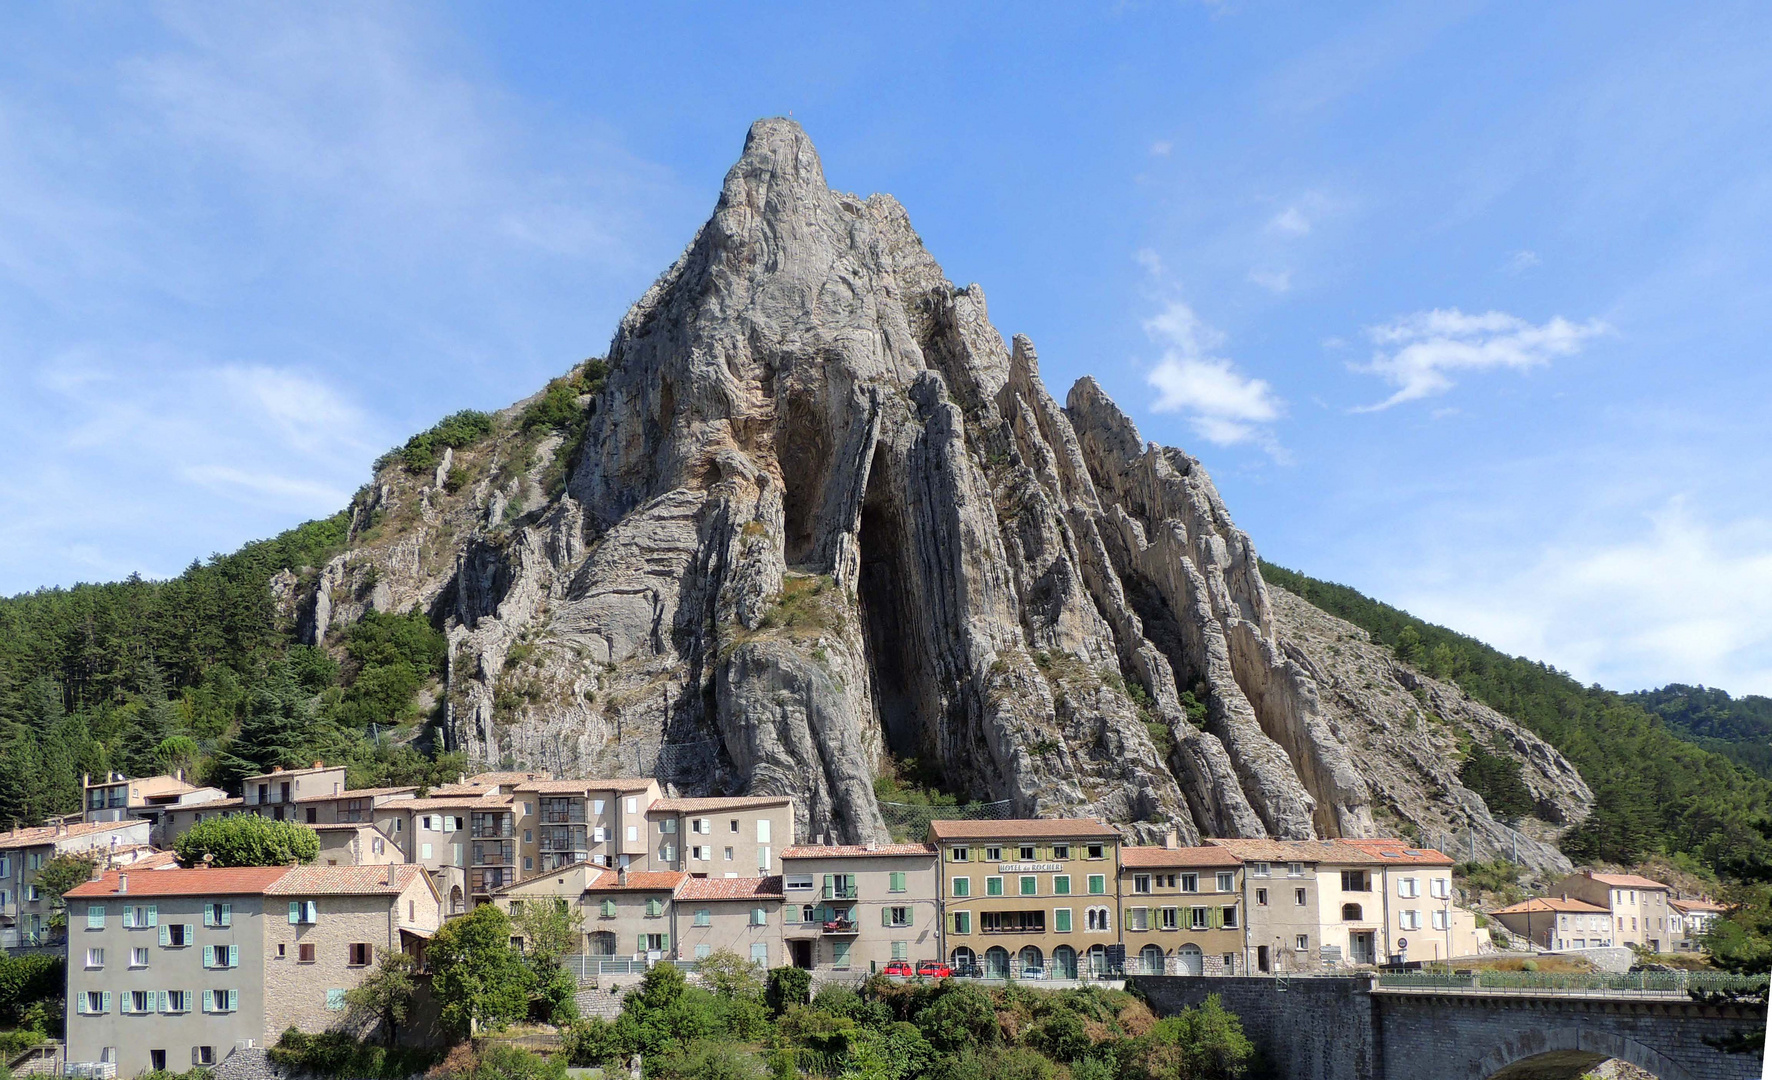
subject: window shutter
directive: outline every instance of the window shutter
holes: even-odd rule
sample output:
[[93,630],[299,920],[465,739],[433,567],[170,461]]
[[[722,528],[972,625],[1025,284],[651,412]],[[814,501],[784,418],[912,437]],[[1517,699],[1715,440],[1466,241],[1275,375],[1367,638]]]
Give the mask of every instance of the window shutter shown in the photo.
[[101,1005],[100,1012],[106,1014],[110,1013],[112,998],[112,992],[108,991],[104,991],[101,995]]
[[205,968],[213,968],[215,965],[215,945],[205,945],[203,964]]
[[230,968],[238,967],[238,945],[230,945],[225,947],[227,951],[227,963]]
[[163,1014],[168,1011],[168,993],[164,990],[160,990],[157,996],[157,1011]]
[[1222,909],[1217,907],[1209,908],[1208,915],[1208,927],[1215,929],[1222,928]]
[[221,906],[221,926],[226,927],[231,927],[231,903],[223,903]]
[[170,924],[159,926],[159,944],[163,947],[170,945]]
[[667,951],[670,947],[670,935],[666,933],[661,935],[661,948]]
[[204,927],[209,928],[214,926],[214,919],[213,917],[214,905],[210,904],[204,904],[203,909]]
[[203,1000],[202,1011],[205,1013],[212,1013],[215,1011],[214,1004],[214,991],[206,988],[203,992]]
[[103,929],[105,921],[105,908],[101,905],[89,905],[87,911],[87,929]]
[[645,934],[640,934],[638,937],[638,951],[643,953],[647,951],[647,938]]
[[288,908],[288,920],[289,924],[298,924],[300,920],[301,910],[301,905],[299,901],[290,901]]
[[125,929],[133,928],[133,911],[132,907],[124,906],[122,916],[122,924]]
[[882,907],[881,911],[882,919],[882,926],[891,926],[891,909],[888,907]]
[[149,904],[146,909],[147,927],[154,927],[158,925],[157,920],[157,905]]

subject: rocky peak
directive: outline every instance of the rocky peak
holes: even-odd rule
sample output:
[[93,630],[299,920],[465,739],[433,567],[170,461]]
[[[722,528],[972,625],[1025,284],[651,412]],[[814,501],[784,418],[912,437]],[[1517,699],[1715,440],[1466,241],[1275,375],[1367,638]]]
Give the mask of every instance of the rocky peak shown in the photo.
[[[1078,382],[1062,406],[1045,390],[1032,341],[1006,342],[989,321],[982,288],[949,283],[894,199],[831,192],[809,137],[789,119],[755,123],[709,219],[682,255],[620,321],[563,489],[549,496],[539,485],[561,441],[509,442],[459,456],[486,478],[446,491],[449,465],[426,477],[382,476],[377,506],[423,507],[329,566],[307,612],[319,635],[361,607],[333,599],[354,566],[375,566],[376,603],[429,605],[451,638],[448,736],[479,763],[549,767],[558,774],[646,771],[685,791],[790,794],[798,801],[798,834],[864,842],[887,836],[872,784],[894,759],[915,759],[958,795],[1008,802],[1016,815],[1100,815],[1135,836],[1363,836],[1459,822],[1505,836],[1478,799],[1429,760],[1375,768],[1380,722],[1325,691],[1340,662],[1276,613],[1251,540],[1235,526],[1201,463],[1178,450],[1151,445],[1091,378]],[[1521,760],[1545,790],[1566,788],[1572,768],[1517,728]]]

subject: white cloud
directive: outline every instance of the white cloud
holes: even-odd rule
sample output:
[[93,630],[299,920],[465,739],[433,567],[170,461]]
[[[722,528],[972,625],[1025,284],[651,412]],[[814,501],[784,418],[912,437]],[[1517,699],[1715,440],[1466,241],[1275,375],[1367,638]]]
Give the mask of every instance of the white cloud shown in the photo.
[[1554,358],[1578,353],[1587,339],[1609,331],[1598,319],[1580,325],[1558,316],[1539,326],[1500,311],[1471,315],[1454,308],[1415,313],[1387,324],[1367,328],[1366,335],[1377,347],[1369,364],[1353,365],[1356,371],[1377,375],[1399,388],[1389,399],[1354,411],[1375,411],[1446,392],[1454,385],[1452,373],[1504,368],[1522,371],[1548,363]]
[[1541,258],[1533,251],[1522,249],[1511,256],[1506,265],[1506,269],[1509,273],[1518,274],[1541,264]]
[[1309,234],[1312,228],[1312,221],[1302,208],[1296,205],[1287,208],[1270,220],[1267,227],[1272,232],[1289,236],[1303,236]]
[[1280,459],[1285,455],[1266,426],[1282,416],[1283,404],[1266,381],[1243,376],[1230,359],[1210,354],[1224,344],[1224,335],[1203,322],[1188,305],[1177,300],[1143,324],[1148,335],[1166,347],[1160,362],[1147,374],[1147,383],[1159,392],[1153,411],[1184,413],[1195,432],[1213,444],[1226,445],[1255,442]]
[[1677,497],[1648,514],[1639,535],[1610,542],[1566,542],[1546,548],[1523,569],[1514,558],[1499,560],[1492,570],[1464,566],[1443,574],[1441,587],[1402,590],[1396,599],[1416,614],[1470,633],[1510,653],[1546,659],[1579,678],[1626,690],[1678,681],[1719,686],[1733,693],[1772,694],[1772,519],[1758,518],[1718,524],[1701,520]]
[[1256,268],[1248,272],[1248,280],[1260,287],[1276,294],[1283,294],[1290,291],[1292,272],[1288,269],[1271,270]]
[[1150,147],[1150,153],[1154,156],[1165,157],[1171,155],[1173,148],[1173,143],[1167,140],[1159,140],[1152,143]]
[[1134,260],[1149,274],[1154,277],[1160,277],[1164,270],[1164,264],[1159,254],[1151,248],[1142,248],[1134,253]]

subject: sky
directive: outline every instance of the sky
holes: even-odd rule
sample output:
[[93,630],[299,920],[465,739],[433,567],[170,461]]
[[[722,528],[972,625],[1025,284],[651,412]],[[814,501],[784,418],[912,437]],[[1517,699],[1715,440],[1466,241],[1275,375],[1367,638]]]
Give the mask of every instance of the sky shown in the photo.
[[1679,681],[1772,695],[1772,93],[1772,8],[1757,3],[1324,4],[1180,1],[1089,5],[111,4],[10,5],[0,11],[0,594],[141,574],[155,578],[344,506],[380,452],[456,409],[502,407],[606,346],[618,319],[706,220],[752,119],[791,113],[812,135],[834,187],[896,194],[951,280],[982,284],[998,329],[1031,336],[1054,394],[1093,374],[1152,438],[1199,456],[1263,556],[1621,691]]

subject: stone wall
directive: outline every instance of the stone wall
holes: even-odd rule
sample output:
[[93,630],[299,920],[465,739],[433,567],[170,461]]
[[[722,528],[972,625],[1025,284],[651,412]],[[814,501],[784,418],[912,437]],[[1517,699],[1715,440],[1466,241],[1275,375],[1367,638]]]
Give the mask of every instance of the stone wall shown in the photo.
[[1288,1080],[1373,1080],[1377,1075],[1377,1043],[1370,977],[1318,978],[1140,976],[1130,982],[1143,992],[1159,1017],[1201,1004],[1210,995],[1219,995],[1225,1009],[1239,1016],[1246,1034],[1277,1075]]

